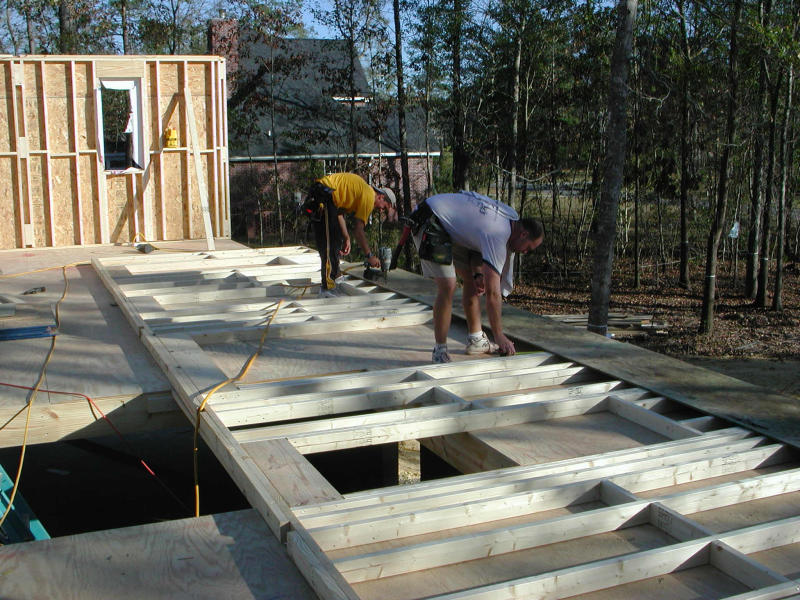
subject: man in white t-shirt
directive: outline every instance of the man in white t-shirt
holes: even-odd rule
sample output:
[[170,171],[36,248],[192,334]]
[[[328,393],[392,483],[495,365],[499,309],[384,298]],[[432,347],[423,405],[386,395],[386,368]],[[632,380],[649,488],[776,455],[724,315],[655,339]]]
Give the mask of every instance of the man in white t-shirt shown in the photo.
[[[532,219],[521,219],[512,207],[469,190],[457,193],[439,194],[428,198],[418,210],[430,210],[434,226],[439,225],[452,240],[452,262],[444,265],[422,257],[423,274],[434,279],[437,285],[437,294],[433,308],[435,344],[431,360],[436,363],[450,362],[446,342],[451,320],[452,303],[456,285],[456,274],[463,280],[462,302],[468,325],[467,354],[494,353],[505,355],[515,355],[514,343],[503,333],[501,313],[503,297],[509,294],[513,286],[513,253],[526,253],[538,247],[543,242],[543,229],[540,222]],[[485,293],[488,320],[496,343],[491,343],[482,329],[479,296]],[[422,240],[424,227],[413,237],[419,251]]]

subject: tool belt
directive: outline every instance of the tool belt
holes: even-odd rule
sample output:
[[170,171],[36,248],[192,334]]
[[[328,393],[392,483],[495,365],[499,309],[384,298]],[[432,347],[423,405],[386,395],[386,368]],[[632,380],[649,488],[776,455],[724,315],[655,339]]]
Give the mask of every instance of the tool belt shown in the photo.
[[416,235],[421,234],[418,252],[421,259],[444,265],[452,264],[452,241],[449,235],[427,203],[423,202],[410,217],[412,234]]
[[301,207],[301,212],[307,216],[313,222],[318,222],[322,220],[326,203],[332,200],[332,195],[335,190],[324,185],[317,180],[309,189],[305,200]]

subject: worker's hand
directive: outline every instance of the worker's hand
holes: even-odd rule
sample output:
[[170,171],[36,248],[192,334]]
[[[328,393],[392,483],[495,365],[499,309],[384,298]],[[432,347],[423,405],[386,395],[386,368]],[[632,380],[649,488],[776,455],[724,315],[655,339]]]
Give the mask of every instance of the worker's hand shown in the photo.
[[371,268],[372,267],[378,269],[382,266],[381,265],[379,258],[373,255],[368,258],[367,261]]
[[350,238],[349,236],[344,238],[342,248],[339,252],[340,256],[345,256],[350,253],[351,249],[351,243]]
[[498,353],[503,356],[509,356],[515,354],[515,347],[512,341],[504,335],[500,334],[499,336],[495,336],[495,341],[499,347]]

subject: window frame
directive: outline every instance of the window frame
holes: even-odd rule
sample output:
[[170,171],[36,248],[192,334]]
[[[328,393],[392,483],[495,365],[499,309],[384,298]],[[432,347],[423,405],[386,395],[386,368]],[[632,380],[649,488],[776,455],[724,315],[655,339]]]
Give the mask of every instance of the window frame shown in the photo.
[[[134,77],[100,77],[95,90],[97,113],[97,128],[98,159],[103,166],[103,171],[108,174],[143,173],[147,167],[146,161],[148,157],[145,151],[144,122],[144,109],[142,89],[142,78]],[[130,120],[133,126],[132,137],[132,147],[131,158],[136,165],[122,169],[111,169],[106,167],[105,133],[103,119],[103,111],[102,92],[104,88],[109,90],[128,91],[130,100]]]

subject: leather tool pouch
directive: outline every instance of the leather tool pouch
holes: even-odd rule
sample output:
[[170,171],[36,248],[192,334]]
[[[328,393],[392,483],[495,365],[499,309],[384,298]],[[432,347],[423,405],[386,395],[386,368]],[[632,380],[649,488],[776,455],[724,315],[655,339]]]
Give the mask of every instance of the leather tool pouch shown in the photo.
[[309,217],[311,221],[320,221],[323,217],[324,209],[327,202],[332,199],[332,194],[334,190],[316,181],[309,190],[306,198],[301,208],[302,213]]
[[421,259],[428,260],[435,263],[445,265],[452,264],[452,240],[435,215],[431,214],[425,223],[420,226],[422,233],[418,252]]

